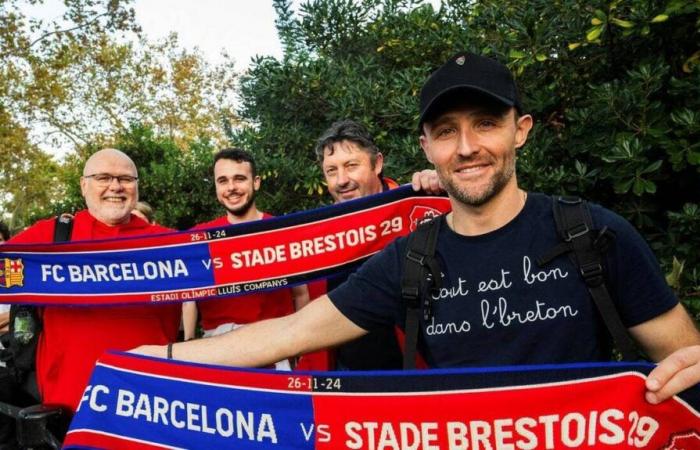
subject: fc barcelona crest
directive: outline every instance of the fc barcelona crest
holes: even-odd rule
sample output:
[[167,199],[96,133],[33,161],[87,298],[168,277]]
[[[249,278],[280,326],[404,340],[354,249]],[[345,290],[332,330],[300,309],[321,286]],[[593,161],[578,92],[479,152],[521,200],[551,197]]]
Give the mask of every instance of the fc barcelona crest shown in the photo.
[[23,286],[24,276],[23,270],[25,269],[21,259],[16,259],[4,258],[0,260],[0,287],[9,288],[13,286]]

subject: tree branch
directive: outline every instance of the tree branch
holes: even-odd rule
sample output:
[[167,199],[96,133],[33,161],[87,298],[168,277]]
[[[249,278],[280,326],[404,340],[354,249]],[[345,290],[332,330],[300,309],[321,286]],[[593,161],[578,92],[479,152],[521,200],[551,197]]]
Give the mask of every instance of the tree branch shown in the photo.
[[56,128],[59,132],[69,139],[74,145],[79,146],[85,144],[87,141],[87,139],[73,132],[68,130],[65,126],[60,123],[60,121],[51,115],[47,119],[48,123],[52,126]]
[[80,29],[91,25],[99,20],[100,18],[109,14],[110,13],[106,12],[98,15],[90,21],[85,23],[68,29],[56,30],[46,33],[33,41],[29,44],[28,49],[32,47],[39,42],[52,35],[66,33]]

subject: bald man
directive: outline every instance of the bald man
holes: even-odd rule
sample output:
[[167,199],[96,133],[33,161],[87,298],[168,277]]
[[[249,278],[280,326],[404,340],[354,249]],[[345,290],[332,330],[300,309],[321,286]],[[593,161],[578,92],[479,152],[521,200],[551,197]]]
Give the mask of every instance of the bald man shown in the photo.
[[[167,343],[176,340],[180,317],[180,305],[121,307],[70,307],[46,306],[42,311],[43,329],[37,350],[36,367],[38,388],[43,403],[60,405],[72,411],[76,410],[97,358],[107,349],[124,350],[146,343]],[[124,153],[115,149],[103,149],[92,155],[85,164],[80,182],[81,192],[87,207],[74,215],[71,240],[97,240],[166,232],[170,230],[161,226],[150,224],[131,213],[138,199],[138,173],[134,162]],[[11,239],[8,243],[45,243],[53,241],[56,219],[52,218],[40,221]]]

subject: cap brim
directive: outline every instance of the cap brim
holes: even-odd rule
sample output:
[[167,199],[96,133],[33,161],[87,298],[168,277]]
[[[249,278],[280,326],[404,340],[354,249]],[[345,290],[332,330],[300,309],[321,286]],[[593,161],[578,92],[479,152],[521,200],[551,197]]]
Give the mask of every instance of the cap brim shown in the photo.
[[426,107],[419,118],[419,130],[421,129],[426,117],[433,113],[432,109],[434,108],[437,103],[444,99],[446,95],[458,91],[467,91],[478,92],[494,99],[510,107],[515,107],[515,103],[511,100],[505,98],[475,85],[464,84],[466,85],[461,85],[453,86],[442,91],[431,100]]

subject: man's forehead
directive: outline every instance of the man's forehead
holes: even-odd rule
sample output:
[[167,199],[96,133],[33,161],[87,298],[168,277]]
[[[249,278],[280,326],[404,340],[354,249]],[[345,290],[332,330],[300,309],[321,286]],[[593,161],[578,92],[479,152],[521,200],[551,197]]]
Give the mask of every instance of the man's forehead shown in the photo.
[[103,153],[105,154],[98,155],[88,161],[85,166],[84,171],[89,174],[100,173],[109,173],[115,175],[136,175],[137,170],[134,164],[128,157],[115,153]]
[[434,118],[424,123],[428,125],[431,125],[456,118],[463,115],[472,116],[482,116],[507,117],[515,113],[515,108],[511,107],[507,108],[500,105],[466,104],[465,104],[449,108],[437,113]]
[[236,161],[228,159],[219,159],[214,166],[214,173],[216,177],[225,176],[231,176],[243,174],[248,175],[252,174],[252,165],[247,161]]
[[343,140],[332,144],[325,147],[323,153],[323,163],[330,159],[349,159],[365,155],[368,159],[371,152],[356,142],[348,140]]

